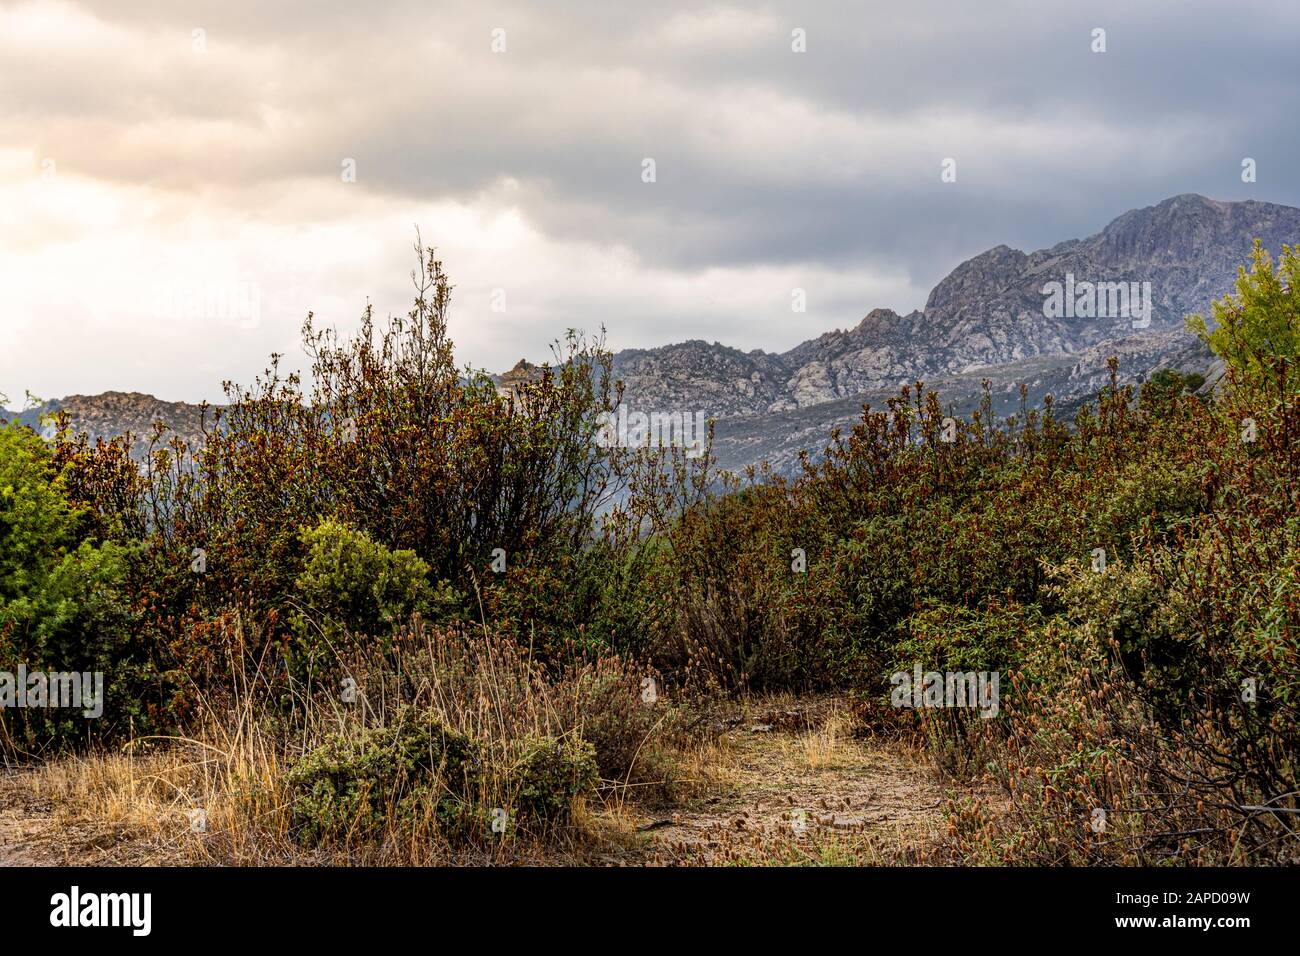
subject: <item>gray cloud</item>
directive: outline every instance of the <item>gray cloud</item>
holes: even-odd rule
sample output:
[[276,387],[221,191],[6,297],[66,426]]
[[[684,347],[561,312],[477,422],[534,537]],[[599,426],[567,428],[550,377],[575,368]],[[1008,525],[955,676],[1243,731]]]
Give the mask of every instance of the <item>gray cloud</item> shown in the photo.
[[[1290,0],[1206,3],[1048,2],[773,3],[750,5],[547,3],[213,3],[108,0],[71,6],[0,4],[16,25],[0,59],[0,145],[58,158],[61,169],[129,195],[169,195],[168,218],[213,215],[223,239],[238,246],[245,228],[328,229],[363,246],[382,244],[398,272],[367,291],[399,293],[408,234],[355,234],[415,218],[430,206],[515,211],[531,232],[527,270],[582,273],[581,249],[615,250],[632,264],[626,299],[613,288],[542,297],[501,332],[529,350],[570,324],[608,322],[619,345],[647,345],[686,335],[777,348],[856,319],[875,305],[911,309],[959,261],[1000,242],[1032,249],[1096,231],[1121,211],[1183,192],[1300,204],[1295,116],[1300,108],[1294,49],[1300,11]],[[823,277],[820,308],[792,317],[774,284],[771,310],[743,314],[745,274]],[[247,351],[290,336],[285,317],[222,356],[237,376],[259,366]],[[715,293],[654,296],[661,284],[703,289],[713,272],[726,276]],[[356,159],[359,179],[350,193],[331,189],[344,156]],[[492,264],[490,248],[477,254],[483,276],[522,269],[520,261]],[[501,365],[506,348],[483,341],[472,360]],[[1240,161],[1248,155],[1259,162],[1258,184],[1240,182]],[[958,182],[939,182],[944,157],[958,160]],[[791,53],[790,30],[806,29],[808,53]],[[1105,55],[1088,49],[1094,27],[1108,31]],[[506,29],[507,53],[493,54],[488,34]],[[658,182],[641,182],[641,160],[656,160]],[[858,292],[897,295],[897,301],[853,300]],[[207,51],[193,53],[193,29],[205,30]],[[425,222],[425,236],[445,245],[438,222]],[[354,304],[356,275],[335,300]],[[0,384],[12,390],[13,371],[0,367]]]

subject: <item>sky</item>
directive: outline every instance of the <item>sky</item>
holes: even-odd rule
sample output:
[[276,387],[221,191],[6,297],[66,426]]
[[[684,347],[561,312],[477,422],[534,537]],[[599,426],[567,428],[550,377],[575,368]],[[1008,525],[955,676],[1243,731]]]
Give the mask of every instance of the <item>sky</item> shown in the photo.
[[[28,391],[43,399],[112,389],[149,392],[167,400],[221,401],[223,380],[249,382],[279,352],[289,367],[305,367],[299,332],[306,313],[347,333],[370,302],[381,316],[409,309],[416,233],[436,249],[455,285],[450,320],[459,363],[501,372],[523,356],[539,362],[567,328],[605,332],[611,348],[651,347],[695,338],[778,352],[834,328],[849,328],[877,306],[908,312],[958,263],[1000,243],[1028,251],[1097,232],[1122,212],[1184,192],[1300,205],[1300,5],[1293,0],[1103,0],[934,0],[732,4],[540,0],[518,2],[251,1],[0,2],[0,390],[14,408]],[[1255,182],[1242,181],[1243,160],[1254,160]]]

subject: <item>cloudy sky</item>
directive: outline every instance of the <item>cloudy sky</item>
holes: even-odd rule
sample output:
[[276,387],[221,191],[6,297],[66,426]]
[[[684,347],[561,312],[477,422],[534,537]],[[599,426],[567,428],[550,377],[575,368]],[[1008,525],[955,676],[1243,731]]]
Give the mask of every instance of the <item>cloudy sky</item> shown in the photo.
[[[114,389],[148,391],[170,400],[220,399],[222,379],[249,380],[275,351],[299,365],[298,330],[307,311],[348,330],[368,300],[382,313],[406,311],[415,227],[439,252],[456,285],[451,326],[460,361],[500,372],[522,356],[540,360],[565,328],[606,329],[612,347],[642,347],[695,338],[775,351],[858,320],[873,307],[919,308],[931,286],[962,260],[1000,242],[1028,250],[1096,232],[1119,213],[1182,192],[1300,204],[1300,5],[1293,0],[1095,2],[930,0],[739,4],[538,0],[514,3],[383,0],[0,2],[0,389],[17,405],[26,389],[44,398]],[[1242,158],[1256,160],[1257,182],[1241,182]],[[807,312],[791,312],[792,289],[806,289]],[[942,163],[952,158],[957,181],[941,182]],[[1105,53],[1093,52],[1095,28],[1105,29]]]

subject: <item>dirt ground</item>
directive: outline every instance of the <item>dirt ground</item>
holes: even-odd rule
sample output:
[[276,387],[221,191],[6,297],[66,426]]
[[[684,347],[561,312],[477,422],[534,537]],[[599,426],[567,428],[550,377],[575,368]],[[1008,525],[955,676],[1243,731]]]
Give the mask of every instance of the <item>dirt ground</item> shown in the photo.
[[885,863],[910,860],[942,830],[945,793],[920,754],[899,742],[853,736],[841,716],[834,712],[809,717],[793,708],[757,718],[748,717],[721,736],[704,760],[712,784],[677,808],[643,824],[641,831],[653,837],[647,848],[648,861],[666,864],[793,863]]

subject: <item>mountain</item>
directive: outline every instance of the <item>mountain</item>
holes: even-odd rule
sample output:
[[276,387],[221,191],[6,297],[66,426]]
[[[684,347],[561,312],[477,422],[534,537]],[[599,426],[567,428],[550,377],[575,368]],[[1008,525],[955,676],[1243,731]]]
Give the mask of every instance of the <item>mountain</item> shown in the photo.
[[[15,420],[48,437],[53,435],[54,425],[50,419],[60,411],[68,413],[70,426],[74,431],[87,433],[91,439],[109,438],[129,432],[132,436],[132,457],[142,461],[148,453],[155,422],[162,422],[168,429],[161,440],[166,441],[172,433],[178,434],[194,447],[203,441],[203,407],[183,402],[166,402],[144,393],[111,391],[93,396],[75,395],[47,402],[23,412],[10,412],[0,409],[0,419]],[[211,423],[211,411],[207,420]]]
[[[1137,337],[1154,344],[1151,335],[1174,329],[1175,334],[1157,341],[1174,352],[1190,347],[1191,339],[1182,332],[1185,315],[1208,311],[1210,301],[1231,291],[1238,266],[1246,262],[1256,236],[1273,252],[1300,239],[1300,209],[1262,202],[1220,202],[1189,193],[1121,215],[1096,235],[1027,254],[1001,244],[959,265],[931,291],[924,309],[902,315],[882,307],[869,312],[854,329],[831,331],[781,354],[741,353],[723,346],[697,343],[624,353],[635,360],[615,363],[627,383],[627,393],[647,408],[673,407],[702,408],[714,416],[788,411],[895,386],[919,378],[927,381],[1042,356],[1079,354],[1103,343]],[[1045,285],[1099,283],[1108,293],[1121,283],[1145,305],[1144,282],[1150,289],[1149,325],[1136,329],[1134,313],[1103,315],[1048,315]],[[700,372],[714,367],[727,373],[710,379]],[[707,386],[686,387],[704,377]]]
[[781,357],[757,350],[748,353],[716,343],[709,345],[700,339],[648,350],[634,349],[622,350],[613,357],[613,373],[627,385],[626,401],[639,409],[704,409],[711,416],[720,417],[766,410],[780,402],[791,371]]
[[[924,308],[903,315],[886,308],[873,309],[852,329],[830,331],[780,354],[695,340],[649,349],[626,349],[613,356],[614,371],[625,383],[625,402],[632,411],[702,412],[717,420],[714,449],[722,466],[735,469],[767,459],[784,472],[794,468],[800,451],[821,449],[832,427],[858,419],[864,401],[878,406],[904,383],[920,379],[940,391],[946,406],[959,415],[975,408],[984,379],[990,380],[1000,412],[1015,410],[1023,383],[1033,405],[1051,393],[1064,413],[1091,397],[1110,380],[1107,359],[1116,355],[1122,382],[1139,382],[1162,367],[1212,372],[1212,355],[1183,328],[1186,314],[1209,312],[1210,302],[1232,290],[1238,267],[1247,261],[1255,237],[1276,255],[1282,244],[1300,244],[1300,208],[1253,201],[1224,202],[1188,193],[1119,216],[1097,234],[1028,253],[1000,245],[960,264],[931,291]],[[100,396],[72,396],[37,411],[67,408],[74,425],[99,438],[129,429],[137,435],[136,455],[144,449],[153,420],[160,420],[190,439],[201,435],[199,407],[162,401],[137,393],[110,392]],[[523,361],[498,382],[530,372]],[[36,412],[19,417],[34,424]]]

